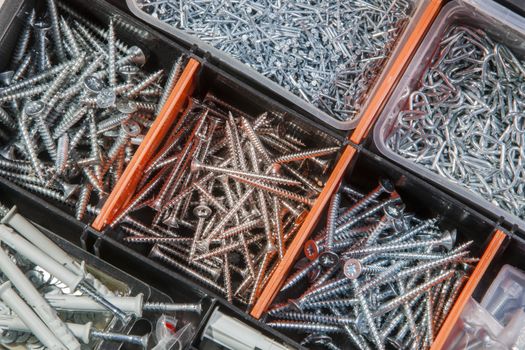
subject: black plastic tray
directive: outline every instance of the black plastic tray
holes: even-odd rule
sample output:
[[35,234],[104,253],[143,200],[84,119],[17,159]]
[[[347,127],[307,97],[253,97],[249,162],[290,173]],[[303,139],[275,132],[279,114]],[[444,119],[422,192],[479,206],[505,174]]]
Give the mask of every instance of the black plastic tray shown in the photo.
[[[144,300],[154,302],[173,302],[178,303],[203,301],[203,311],[200,316],[194,313],[180,313],[176,315],[184,322],[191,322],[197,329],[209,310],[212,303],[210,298],[201,293],[193,293],[189,299],[187,291],[182,288],[172,289],[157,287],[131,275],[86,251],[86,246],[88,241],[95,242],[96,237],[89,237],[87,241],[82,239],[93,234],[86,232],[87,228],[84,224],[70,220],[60,212],[40,199],[4,181],[0,181],[0,201],[7,206],[16,205],[20,214],[32,221],[50,238],[69,254],[79,260],[84,260],[95,275],[100,272],[119,281],[119,291],[124,294],[131,295],[144,294]],[[156,318],[160,315],[157,314],[137,319],[124,327],[119,323],[112,326],[111,331],[142,335],[154,329]],[[132,349],[132,346],[120,346],[113,343],[103,342],[99,348],[101,350],[126,349]]]
[[[108,26],[110,17],[114,19],[117,38],[130,46],[134,45],[139,47],[146,53],[147,61],[143,69],[150,72],[163,68],[167,75],[176,60],[182,55],[199,60],[191,51],[179,45],[165,36],[136,20],[131,16],[102,0],[94,0],[87,2],[79,0],[69,0],[64,3],[72,7],[77,11],[94,22],[104,26]],[[27,12],[36,6],[42,6],[41,2],[33,0],[6,0],[0,10],[0,51],[0,72],[9,69],[11,55],[17,43],[18,38],[26,20]],[[56,201],[46,198],[46,200],[54,204],[65,212],[74,215],[74,208],[66,206]],[[93,216],[86,214],[84,221],[89,222],[93,221]]]
[[[472,240],[473,244],[470,248],[470,255],[474,257],[481,257],[486,247],[490,241],[495,231],[498,227],[497,223],[480,214],[473,209],[464,205],[449,195],[427,183],[403,169],[363,148],[358,147],[358,154],[346,171],[343,181],[360,190],[366,192],[373,190],[377,186],[379,178],[387,178],[392,180],[398,193],[406,206],[406,212],[415,214],[421,218],[427,218],[440,217],[438,224],[441,229],[446,230],[457,229],[457,244]],[[282,294],[278,294],[275,303],[283,302],[290,298],[296,298],[304,288],[299,285]],[[325,227],[326,209],[321,218],[314,233]],[[304,338],[302,334],[282,332],[298,341]],[[352,344],[339,341],[335,342],[345,349],[353,348]]]

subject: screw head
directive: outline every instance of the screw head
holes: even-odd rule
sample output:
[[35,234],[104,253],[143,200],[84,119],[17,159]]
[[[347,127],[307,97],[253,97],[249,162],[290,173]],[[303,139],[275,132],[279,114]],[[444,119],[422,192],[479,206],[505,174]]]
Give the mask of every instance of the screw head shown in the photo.
[[388,205],[383,208],[384,215],[388,217],[391,220],[398,220],[402,218],[402,210],[400,210],[400,208],[392,204]]
[[457,236],[457,232],[455,229],[451,231],[445,231],[445,233],[443,237],[443,241],[441,245],[445,248],[445,249],[450,250],[454,247],[456,240]]
[[202,166],[202,163],[198,160],[195,158],[194,158],[191,163],[190,167],[190,171],[192,172],[196,172],[200,170]]
[[68,199],[75,193],[77,192],[80,187],[78,184],[71,184],[63,182],[61,185],[63,189],[64,195],[65,198]]
[[131,114],[136,112],[137,110],[137,106],[135,102],[133,101],[125,100],[121,100],[123,101],[118,101],[116,104],[116,109],[120,112],[124,114]]
[[384,178],[379,181],[379,185],[382,190],[386,193],[393,193],[395,190],[394,184],[388,179]]
[[323,345],[332,342],[332,338],[330,336],[323,334],[310,334],[304,339],[304,343],[307,344],[312,344]]
[[15,72],[13,71],[7,71],[0,73],[0,83],[2,83],[4,85],[9,85]]
[[319,266],[317,266],[313,268],[308,272],[307,277],[310,283],[312,283],[319,278],[319,277],[321,273],[321,267]]
[[27,103],[25,107],[24,108],[25,114],[30,117],[36,116],[37,115],[43,112],[45,105],[42,101],[32,101],[28,103]]
[[211,215],[212,211],[208,206],[204,205],[198,205],[193,209],[193,213],[196,217],[201,218],[207,218]]
[[41,31],[44,32],[50,29],[51,29],[51,23],[50,23],[46,21],[37,21],[32,24],[33,29],[37,31]]
[[121,75],[125,78],[131,78],[137,74],[139,73],[140,69],[139,67],[135,65],[130,64],[128,65],[123,65],[118,67],[118,73]]
[[123,130],[128,136],[133,137],[140,135],[141,130],[140,126],[137,122],[133,121],[127,121],[126,123],[122,124],[122,128]]
[[303,312],[303,309],[299,300],[295,299],[290,299],[289,298],[288,303],[294,310],[299,312]]
[[136,46],[132,46],[128,49],[127,53],[131,56],[131,62],[132,62],[138,66],[141,67],[146,63],[146,56],[144,52],[140,47]]
[[395,349],[402,349],[403,347],[403,343],[398,340],[394,338],[390,337],[389,337],[385,340],[387,340],[388,344],[392,346]]
[[104,85],[102,81],[96,77],[94,76],[86,76],[83,81],[84,87],[89,93],[95,94],[99,93],[104,89]]
[[307,258],[311,261],[316,260],[319,255],[319,249],[318,245],[315,240],[308,240],[304,245],[304,253]]
[[98,93],[96,99],[96,103],[99,108],[105,109],[111,107],[115,105],[116,98],[116,94],[113,89],[109,88],[105,88],[107,89],[104,89]]
[[295,221],[295,224],[298,225],[302,225],[304,222],[308,214],[308,212],[307,210],[303,210],[298,216]]
[[331,251],[328,251],[321,253],[318,258],[321,265],[322,266],[326,268],[330,268],[338,264],[339,260],[339,256],[335,253]]
[[16,159],[15,152],[15,148],[13,144],[11,143],[0,148],[0,156],[6,159],[10,160],[14,160]]
[[361,275],[362,271],[362,265],[360,261],[356,259],[348,259],[344,264],[343,271],[345,276],[349,279],[354,280],[358,278]]

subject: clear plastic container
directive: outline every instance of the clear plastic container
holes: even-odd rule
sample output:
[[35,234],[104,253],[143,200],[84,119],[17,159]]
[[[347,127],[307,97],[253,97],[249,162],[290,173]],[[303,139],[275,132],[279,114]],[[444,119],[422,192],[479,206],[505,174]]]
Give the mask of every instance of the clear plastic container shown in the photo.
[[190,46],[195,46],[204,51],[209,53],[229,70],[247,79],[252,83],[264,88],[282,98],[289,104],[293,105],[296,110],[313,116],[322,122],[337,129],[347,131],[355,128],[371,98],[379,82],[387,79],[395,82],[395,78],[389,77],[389,66],[398,52],[401,45],[418,24],[418,20],[429,5],[437,0],[406,0],[411,6],[411,11],[408,15],[408,24],[402,27],[389,56],[381,63],[379,72],[375,78],[369,82],[363,97],[361,106],[354,118],[342,121],[316,107],[304,99],[296,95],[237,59],[226,53],[217,49],[199,38],[180,29],[170,25],[147,13],[141,9],[137,0],[126,0],[128,7],[134,15],[180,40]]
[[515,13],[491,0],[456,0],[445,5],[431,27],[399,82],[386,104],[373,131],[373,142],[378,151],[387,158],[417,174],[426,180],[452,193],[481,212],[495,219],[503,218],[510,227],[516,225],[525,230],[525,221],[490,202],[474,192],[440,175],[421,165],[415,163],[394,152],[387,144],[387,139],[398,123],[398,114],[407,104],[409,93],[419,87],[421,76],[428,67],[445,32],[451,27],[457,25],[466,25],[484,30],[493,40],[509,47],[518,58],[525,58],[525,18],[521,17]]
[[[483,348],[480,346],[476,347],[482,339],[482,335],[489,336],[491,340],[496,337],[501,332],[503,328],[477,301],[470,297],[462,312],[460,319],[458,319],[443,348],[447,350],[455,350],[475,348]],[[499,343],[491,344],[495,349],[498,344]]]
[[505,326],[508,324],[516,310],[523,308],[525,305],[525,272],[510,265],[504,265],[485,294],[481,302],[481,306],[487,310],[501,325]]

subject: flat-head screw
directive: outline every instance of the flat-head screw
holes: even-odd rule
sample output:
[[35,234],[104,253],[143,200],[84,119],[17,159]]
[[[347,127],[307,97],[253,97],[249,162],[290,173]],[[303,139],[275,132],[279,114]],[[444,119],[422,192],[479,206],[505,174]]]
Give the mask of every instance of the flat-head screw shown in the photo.
[[108,36],[108,79],[110,87],[114,87],[117,85],[116,66],[116,61],[115,34],[113,18],[111,18],[109,23]]
[[340,193],[337,193],[332,196],[328,209],[328,214],[326,228],[327,233],[326,234],[326,250],[331,252],[333,249],[336,230],[337,220],[339,209],[340,207],[341,197]]
[[62,62],[66,60],[66,58],[62,44],[62,39],[59,26],[59,22],[57,9],[56,5],[55,0],[47,0],[47,5],[49,12],[51,23],[52,34],[54,49],[56,52],[58,59]]
[[361,275],[362,271],[362,265],[360,261],[356,259],[349,259],[344,263],[343,268],[344,274],[348,279],[353,280],[357,278]]
[[117,61],[116,62],[116,67],[120,67],[131,64],[138,67],[142,67],[146,62],[147,58],[144,52],[140,47],[136,46],[131,46],[127,51],[127,55]]
[[38,72],[44,72],[47,67],[47,59],[48,59],[46,47],[46,37],[47,33],[51,28],[51,24],[47,22],[43,21],[38,21],[33,23],[33,29],[35,33],[36,38],[37,55],[37,59],[36,63]]

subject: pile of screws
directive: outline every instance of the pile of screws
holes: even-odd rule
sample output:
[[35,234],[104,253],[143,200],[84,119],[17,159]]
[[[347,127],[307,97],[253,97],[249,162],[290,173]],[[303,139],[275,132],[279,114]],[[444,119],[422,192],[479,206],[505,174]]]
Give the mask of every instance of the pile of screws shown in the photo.
[[[251,308],[272,270],[285,254],[287,243],[293,238],[306,214],[323,187],[323,182],[340,147],[336,139],[318,130],[310,131],[277,115],[263,113],[255,119],[209,93],[202,101],[191,99],[186,110],[180,117],[163,147],[151,161],[134,196],[113,222],[112,226],[122,223],[121,228],[129,235],[124,240],[129,243],[155,245],[149,257],[160,260],[191,276],[210,288],[226,296],[229,301],[236,300]],[[148,220],[145,212],[150,213],[150,224],[143,224]]]
[[[301,267],[288,278],[281,291],[281,296],[289,296],[304,291],[299,297],[273,306],[268,312],[268,324],[274,328],[311,334],[304,339],[305,344],[321,344],[330,349],[348,348],[343,343],[348,342],[360,349],[385,349],[387,343],[397,348],[425,349],[429,347],[458,295],[476,259],[468,257],[468,248],[472,242],[468,242],[455,247],[455,232],[441,231],[436,226],[437,219],[420,220],[410,213],[404,213],[403,205],[392,184],[384,179],[376,189],[365,195],[346,185],[331,198],[326,226],[310,241],[305,244],[305,257],[300,263]],[[350,205],[346,207],[341,206],[343,196],[350,200]],[[343,333],[346,339],[329,337],[336,333]]]
[[239,60],[298,96],[340,120],[350,120],[356,117],[360,111],[372,82],[377,78],[412,10],[412,0],[359,0],[341,1],[337,0],[321,1],[219,1],[213,0],[171,1],[138,0],[137,4],[141,10],[175,27],[180,28]]
[[525,61],[517,58],[507,46],[494,42],[483,30],[460,26],[450,29],[441,42],[437,53],[428,69],[423,72],[420,86],[410,93],[408,100],[408,108],[399,112],[395,128],[387,141],[387,145],[396,153],[480,195],[488,201],[525,220],[525,175],[523,162],[525,142],[525,85],[523,81],[525,74]]
[[82,220],[90,203],[94,205],[108,194],[119,178],[160,108],[167,98],[182,69],[182,59],[175,64],[164,88],[159,85],[164,74],[162,70],[148,74],[140,68],[147,62],[144,52],[136,46],[128,47],[116,38],[113,19],[106,30],[83,17],[63,3],[59,12],[54,0],[48,0],[45,14],[31,11],[12,57],[12,70],[1,73],[0,90],[0,139],[3,146],[0,151],[0,175],[46,197],[76,203],[76,217]]
[[[0,204],[0,216],[2,220],[0,227],[0,237],[3,245],[0,249],[0,301],[0,327],[2,331],[0,338],[1,344],[32,344],[30,348],[40,348],[77,350],[81,348],[80,342],[88,344],[93,348],[96,341],[106,341],[139,345],[143,348],[148,347],[149,335],[139,336],[105,332],[97,329],[105,329],[115,316],[122,320],[124,326],[134,317],[142,317],[144,313],[168,313],[178,311],[201,313],[201,304],[176,304],[144,302],[144,296],[140,294],[133,296],[120,296],[110,290],[93,275],[85,271],[85,263],[77,261],[57,245],[17,212],[15,207],[10,210]],[[12,289],[11,284],[17,289]]]

